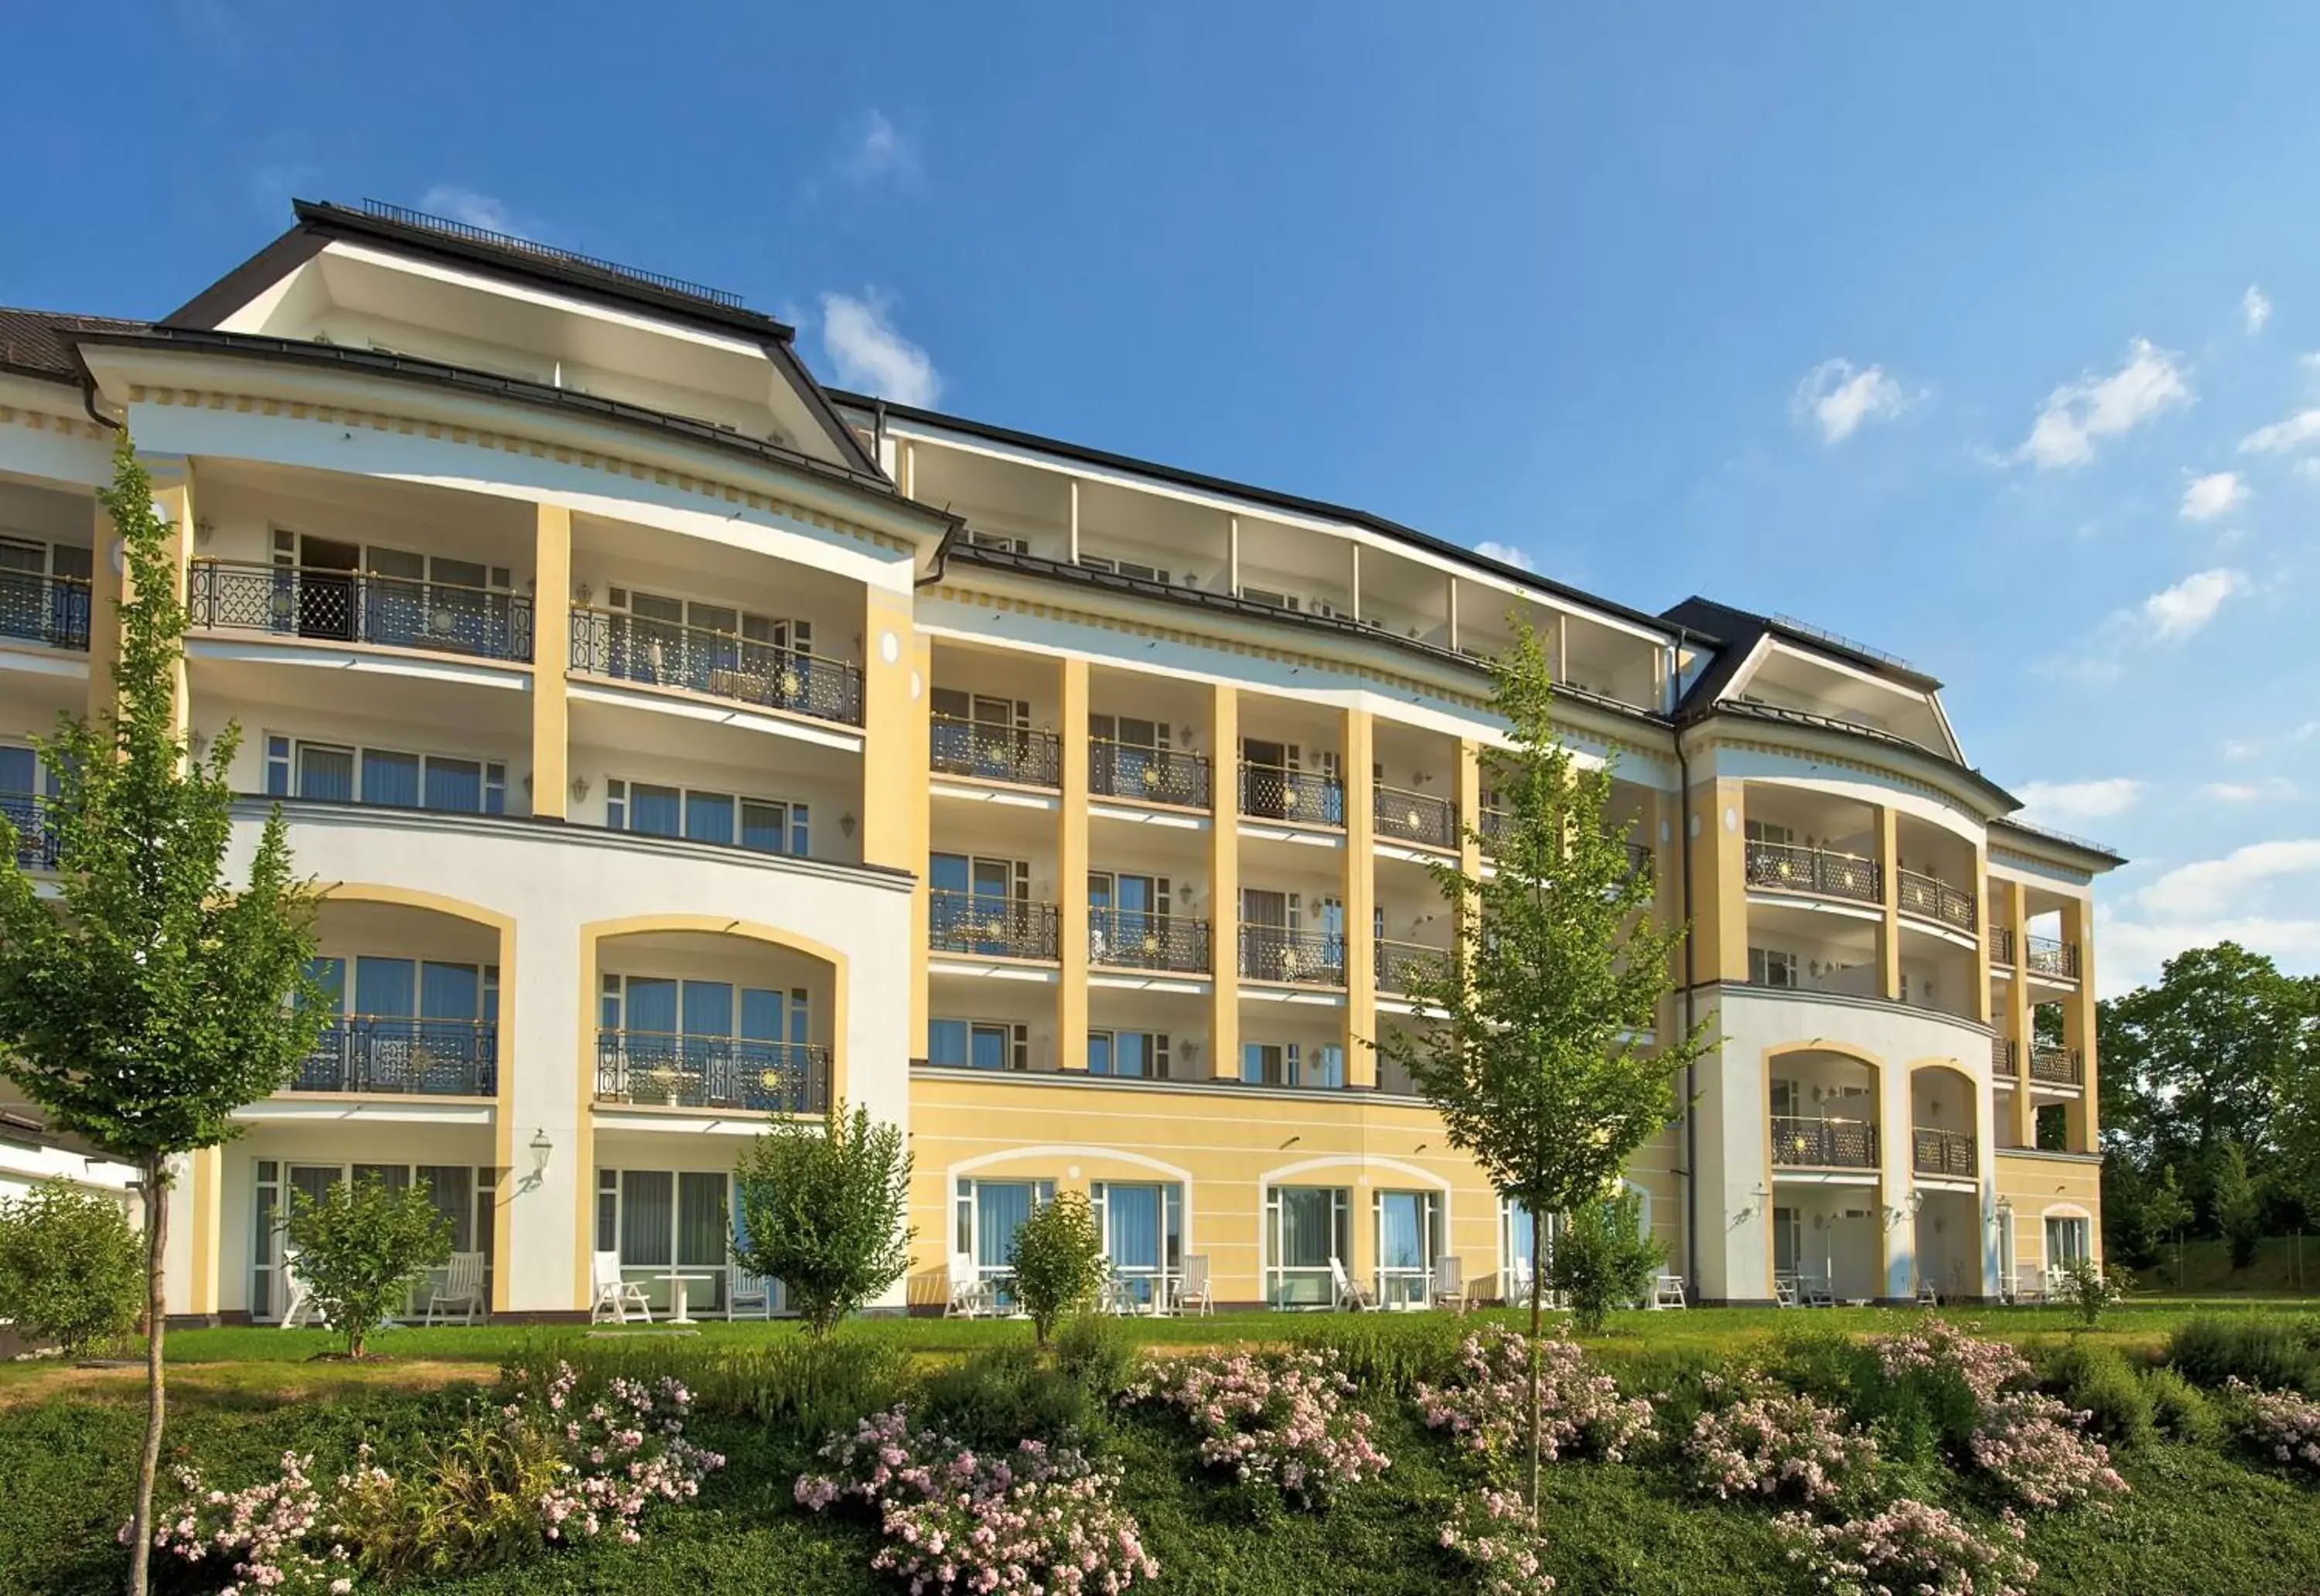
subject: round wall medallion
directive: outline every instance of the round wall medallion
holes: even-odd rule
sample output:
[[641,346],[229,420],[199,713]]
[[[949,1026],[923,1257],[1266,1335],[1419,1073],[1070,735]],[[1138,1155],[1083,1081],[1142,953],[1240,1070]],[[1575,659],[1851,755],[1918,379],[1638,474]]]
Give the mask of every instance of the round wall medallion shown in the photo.
[[914,701],[920,699],[923,691],[923,682],[920,673],[913,669],[910,678],[910,696]]
[[893,665],[898,661],[901,650],[901,643],[897,634],[893,629],[881,631],[879,641],[880,655],[884,664]]

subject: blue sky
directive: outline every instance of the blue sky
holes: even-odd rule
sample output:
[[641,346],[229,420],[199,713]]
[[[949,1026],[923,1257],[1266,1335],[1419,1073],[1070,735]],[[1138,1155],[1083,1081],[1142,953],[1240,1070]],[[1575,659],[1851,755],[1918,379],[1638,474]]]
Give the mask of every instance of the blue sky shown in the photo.
[[309,5],[285,0],[182,0],[150,6],[37,7],[10,22],[11,95],[0,106],[12,179],[0,239],[0,303],[136,315],[168,311],[285,225],[290,195],[417,204],[728,287],[794,321],[820,373],[987,419],[1374,509],[1652,610],[1695,591],[1808,619],[1908,657],[1941,676],[1969,756],[2053,822],[2133,853],[2107,895],[2102,984],[2114,991],[2180,947],[2233,933],[2302,970],[2320,969],[2320,659],[2310,619],[2320,582],[2320,216],[2310,197],[2320,140],[2320,7],[1726,6],[1425,8],[1385,5],[942,7]]

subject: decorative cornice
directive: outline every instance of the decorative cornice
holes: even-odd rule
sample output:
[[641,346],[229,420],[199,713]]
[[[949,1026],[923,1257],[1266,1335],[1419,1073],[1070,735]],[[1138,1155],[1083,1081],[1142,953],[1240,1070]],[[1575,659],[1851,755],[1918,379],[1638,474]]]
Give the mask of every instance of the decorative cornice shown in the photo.
[[1704,750],[1723,748],[1790,757],[1808,757],[1816,763],[1876,776],[1971,816],[1986,827],[1989,819],[1958,803],[1958,793],[1895,767],[1795,743],[1784,743],[1710,730],[1694,746]]
[[108,430],[88,418],[60,414],[0,404],[0,425],[13,424],[24,426],[34,431],[50,431],[60,436],[104,442],[110,436]]

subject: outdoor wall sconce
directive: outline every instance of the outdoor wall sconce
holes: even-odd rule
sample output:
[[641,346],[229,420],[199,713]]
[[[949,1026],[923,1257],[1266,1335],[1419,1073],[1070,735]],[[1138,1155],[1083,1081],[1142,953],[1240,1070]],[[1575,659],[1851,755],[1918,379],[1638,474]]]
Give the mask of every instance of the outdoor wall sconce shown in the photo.
[[553,1149],[553,1144],[543,1128],[537,1129],[529,1145],[532,1158],[534,1180],[545,1174]]
[[854,836],[857,821],[855,815],[849,811],[841,815],[839,824],[842,834],[849,839]]
[[576,800],[585,800],[590,787],[585,776],[575,776],[571,780],[570,790],[573,797]]

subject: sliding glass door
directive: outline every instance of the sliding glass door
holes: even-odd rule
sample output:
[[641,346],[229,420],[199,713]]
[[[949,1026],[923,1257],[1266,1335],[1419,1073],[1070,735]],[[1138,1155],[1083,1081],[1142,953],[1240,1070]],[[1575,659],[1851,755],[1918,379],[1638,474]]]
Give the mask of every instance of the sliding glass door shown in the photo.
[[673,1276],[685,1276],[689,1312],[722,1312],[729,1284],[730,1218],[730,1177],[725,1172],[606,1169],[598,1171],[596,1250],[619,1253],[623,1279],[640,1285],[657,1315],[670,1307]]
[[1268,1301],[1274,1308],[1328,1308],[1336,1299],[1334,1266],[1340,1266],[1350,1253],[1349,1192],[1344,1188],[1286,1186],[1271,1188],[1267,1197],[1266,1289]]

